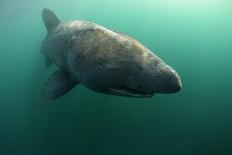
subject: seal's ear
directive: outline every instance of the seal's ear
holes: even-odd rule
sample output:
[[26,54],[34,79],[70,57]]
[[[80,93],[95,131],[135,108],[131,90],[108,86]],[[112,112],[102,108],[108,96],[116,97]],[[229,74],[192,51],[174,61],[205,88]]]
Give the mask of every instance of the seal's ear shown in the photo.
[[60,21],[56,15],[50,10],[46,8],[44,8],[42,12],[42,15],[43,21],[46,26],[48,33],[50,33],[60,22]]

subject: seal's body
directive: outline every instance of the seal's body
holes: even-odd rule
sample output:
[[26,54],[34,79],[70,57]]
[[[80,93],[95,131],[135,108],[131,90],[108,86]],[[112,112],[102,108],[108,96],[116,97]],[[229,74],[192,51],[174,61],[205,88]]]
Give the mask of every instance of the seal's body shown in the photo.
[[50,77],[44,89],[43,93],[46,100],[52,100],[61,96],[67,92],[77,84],[80,83],[92,90],[98,92],[115,95],[119,95],[135,97],[151,97],[155,93],[174,93],[181,89],[181,82],[177,73],[157,56],[151,52],[140,43],[132,38],[128,36],[118,33],[91,22],[83,21],[60,22],[54,13],[47,9],[44,9],[42,16],[48,31],[48,35],[44,40],[42,46],[42,50],[45,54],[47,58],[47,64],[49,67],[52,63],[56,64],[59,69]]

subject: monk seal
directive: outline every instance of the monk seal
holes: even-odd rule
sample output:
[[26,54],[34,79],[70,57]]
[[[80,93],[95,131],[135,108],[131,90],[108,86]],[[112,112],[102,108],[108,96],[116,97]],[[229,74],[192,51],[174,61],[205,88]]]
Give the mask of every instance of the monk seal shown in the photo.
[[47,30],[47,35],[42,42],[41,50],[45,55],[48,68],[53,63],[59,68],[50,77],[43,90],[43,96],[45,100],[53,100],[63,95],[73,88],[76,84],[81,84],[93,91],[113,95],[136,97],[151,97],[156,93],[174,93],[180,90],[182,86],[180,78],[176,71],[157,56],[145,47],[142,44],[131,37],[106,28],[91,22],[78,20],[66,22],[61,22],[55,14],[51,10],[44,8],[42,12],[42,18]]

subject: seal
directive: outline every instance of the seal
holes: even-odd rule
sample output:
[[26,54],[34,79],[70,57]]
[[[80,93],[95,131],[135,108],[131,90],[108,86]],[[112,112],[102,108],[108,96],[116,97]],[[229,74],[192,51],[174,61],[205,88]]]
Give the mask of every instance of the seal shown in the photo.
[[42,12],[43,21],[47,29],[47,35],[42,42],[41,50],[45,54],[47,67],[51,66],[53,63],[59,68],[49,78],[43,90],[43,96],[45,100],[54,100],[62,96],[78,84],[82,84],[86,87],[93,91],[113,95],[135,97],[151,97],[157,93],[174,93],[180,90],[182,86],[180,78],[176,71],[157,56],[133,38],[106,28],[91,22],[78,20],[66,22],[61,22],[55,14],[51,10],[44,8]]

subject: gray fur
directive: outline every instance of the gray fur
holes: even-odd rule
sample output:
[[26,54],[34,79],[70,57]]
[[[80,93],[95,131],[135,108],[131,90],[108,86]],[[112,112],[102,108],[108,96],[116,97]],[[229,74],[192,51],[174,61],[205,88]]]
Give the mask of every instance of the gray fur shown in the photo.
[[[135,97],[150,97],[157,93],[174,93],[181,89],[181,81],[176,71],[169,66],[157,56],[137,41],[130,37],[122,34],[117,33],[94,23],[84,21],[58,22],[57,18],[53,12],[49,11],[48,15],[49,21],[46,17],[47,8],[43,12],[43,18],[46,25],[52,25],[53,29],[48,28],[48,35],[44,40],[42,46],[42,50],[47,57],[61,70],[65,71],[66,74],[71,77],[73,86],[77,83],[81,83],[88,88],[94,91],[114,95],[119,95]],[[59,88],[64,89],[63,93],[57,93],[58,90],[50,91],[53,90],[45,85],[44,94],[46,99],[47,88],[52,95],[47,99],[55,99],[64,94],[71,89],[66,89],[65,86],[59,86]],[[60,80],[53,80],[52,82],[58,85]],[[55,22],[52,21],[52,15],[53,13]],[[58,25],[54,27],[54,22]]]

